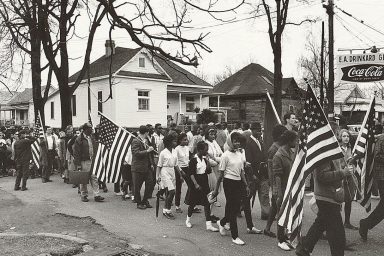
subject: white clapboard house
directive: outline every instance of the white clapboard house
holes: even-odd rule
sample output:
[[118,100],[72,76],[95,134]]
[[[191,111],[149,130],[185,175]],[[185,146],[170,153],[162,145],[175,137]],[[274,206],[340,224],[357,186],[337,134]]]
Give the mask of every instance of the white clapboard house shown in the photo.
[[[96,125],[99,121],[98,111],[115,121],[118,125],[129,127],[137,127],[143,124],[151,124],[160,123],[165,126],[170,121],[179,123],[185,117],[195,121],[196,115],[195,111],[196,107],[201,110],[209,107],[209,99],[206,95],[213,86],[172,62],[157,57],[153,58],[147,50],[142,48],[130,49],[131,48],[114,47],[114,42],[107,41],[104,55],[90,64],[91,96],[91,118]],[[88,85],[87,74],[72,96],[73,126],[79,126],[88,120]],[[53,127],[61,127],[61,114],[59,91],[51,93],[45,107],[46,125]],[[106,100],[110,94],[109,78],[110,57],[113,53],[111,71],[113,84],[112,89],[112,99]],[[77,72],[68,79],[72,85],[79,74]],[[112,51],[110,45],[112,44]]]

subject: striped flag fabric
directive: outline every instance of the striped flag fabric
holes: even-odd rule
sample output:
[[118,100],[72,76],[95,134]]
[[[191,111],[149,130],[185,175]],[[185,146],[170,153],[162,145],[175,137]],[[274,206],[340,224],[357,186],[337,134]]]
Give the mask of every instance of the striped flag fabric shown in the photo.
[[361,197],[358,201],[366,210],[368,213],[371,209],[371,198],[373,179],[374,154],[375,146],[375,120],[375,98],[373,98],[370,104],[369,109],[366,114],[360,130],[353,150],[353,154],[354,158],[357,158],[356,165],[356,175],[360,181],[360,185]]
[[40,153],[39,138],[42,136],[44,136],[44,131],[39,112],[36,117],[34,131],[33,135],[36,140],[31,146],[32,156],[33,161],[37,168],[40,168]]
[[99,138],[99,142],[96,155],[92,162],[91,171],[95,175],[101,180],[108,183],[115,183],[119,182],[120,176],[120,171],[121,165],[127,154],[131,143],[133,138],[132,134],[120,127],[104,116],[105,115],[100,114]]
[[286,228],[291,235],[290,240],[293,241],[298,237],[300,233],[303,214],[303,206],[304,188],[305,180],[310,173],[320,164],[333,160],[343,158],[343,154],[338,142],[314,93],[311,87],[308,85],[303,113],[302,122],[300,127],[299,138],[298,152],[293,163],[289,176],[287,185],[282,204],[280,210],[278,224]]

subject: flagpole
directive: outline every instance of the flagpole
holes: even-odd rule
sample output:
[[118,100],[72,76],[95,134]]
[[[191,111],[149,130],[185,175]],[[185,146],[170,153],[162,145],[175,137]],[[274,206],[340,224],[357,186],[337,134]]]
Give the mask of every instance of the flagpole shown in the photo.
[[352,156],[354,156],[356,150],[357,144],[360,139],[361,138],[363,129],[365,126],[368,118],[369,112],[372,106],[373,102],[375,98],[376,97],[373,97],[370,103],[369,107],[365,116],[362,124],[360,128],[359,133],[354,146],[352,152]]
[[280,118],[274,105],[270,95],[267,89],[266,90],[266,94],[270,102],[270,104],[272,108],[276,118],[279,124],[282,124]]
[[[146,145],[144,141],[143,141],[132,133],[127,130],[123,127],[119,125],[114,122],[109,118],[105,115],[99,111],[98,110],[98,114],[103,116],[109,120],[111,122],[117,126],[121,128],[127,132],[133,137],[140,141],[141,142],[145,145]],[[155,150],[152,151],[157,154],[159,153]]]

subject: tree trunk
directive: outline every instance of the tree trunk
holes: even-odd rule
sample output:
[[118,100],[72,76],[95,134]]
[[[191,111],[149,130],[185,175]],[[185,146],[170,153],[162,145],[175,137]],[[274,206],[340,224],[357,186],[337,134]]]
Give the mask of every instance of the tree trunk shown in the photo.
[[68,85],[68,82],[62,81],[59,84],[60,95],[61,111],[61,126],[64,130],[68,125],[72,125],[72,113],[71,104],[72,92]]
[[277,34],[275,44],[273,48],[274,58],[274,95],[273,99],[274,103],[277,113],[281,118],[282,115],[282,77],[283,79],[282,72],[282,63],[281,56],[282,58],[281,40],[281,36]]

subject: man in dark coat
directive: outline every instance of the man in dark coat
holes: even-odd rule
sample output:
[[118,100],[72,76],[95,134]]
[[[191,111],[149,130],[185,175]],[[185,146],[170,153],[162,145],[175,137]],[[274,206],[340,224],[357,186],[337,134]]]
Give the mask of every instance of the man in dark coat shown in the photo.
[[[134,197],[137,204],[137,208],[140,209],[152,208],[148,200],[151,196],[153,189],[153,166],[151,154],[154,149],[152,146],[148,146],[147,142],[148,132],[148,128],[145,126],[140,126],[139,130],[139,134],[137,138],[133,139],[131,146],[132,156],[132,164],[131,168],[132,176],[134,187]],[[143,200],[141,200],[140,189],[145,181],[145,190]]]
[[[32,158],[31,145],[33,144],[34,140],[33,138],[26,138],[27,131],[23,130],[19,132],[19,140],[15,142],[14,146],[15,154],[15,159],[17,176],[16,178],[14,190],[19,190],[23,191],[27,190],[27,189],[26,185],[29,173],[29,165]],[[22,179],[22,185],[20,189],[20,186],[21,181]]]
[[262,132],[260,123],[256,122],[251,124],[252,135],[248,139],[246,144],[245,153],[247,162],[251,163],[251,167],[253,172],[253,179],[257,181],[256,189],[258,190],[258,195],[261,207],[261,217],[263,220],[267,220],[269,215],[270,208],[269,197],[269,182],[268,171],[266,165],[266,160],[261,139]]

